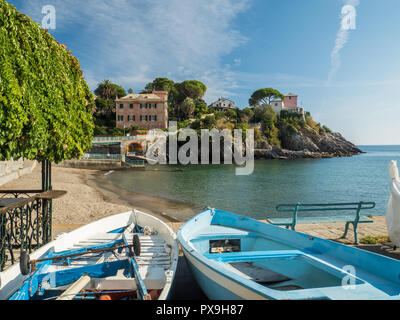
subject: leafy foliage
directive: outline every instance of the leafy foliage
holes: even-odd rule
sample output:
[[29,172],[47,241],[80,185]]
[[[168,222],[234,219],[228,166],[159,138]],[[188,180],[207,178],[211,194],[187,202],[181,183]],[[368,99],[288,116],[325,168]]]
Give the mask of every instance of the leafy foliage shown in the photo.
[[271,101],[275,99],[284,99],[284,95],[277,90],[272,88],[264,88],[255,91],[249,100],[249,105],[252,106],[259,106],[263,104],[271,105]]
[[362,244],[382,244],[390,242],[390,238],[388,236],[384,235],[379,235],[381,236],[368,236],[361,239],[360,242]]
[[333,131],[328,127],[324,125],[323,124],[322,128],[325,132],[332,133]]
[[90,147],[93,134],[93,120],[91,112],[94,106],[93,96],[84,80],[78,61],[64,45],[58,43],[46,30],[42,30],[39,25],[26,16],[20,13],[4,0],[0,0],[0,160],[17,159],[22,157],[33,160],[48,160],[58,162],[67,159],[80,157]]
[[[122,97],[126,96],[126,92],[124,88],[118,85],[113,83],[109,80],[105,80],[99,84],[95,91],[97,97],[95,101],[96,107],[96,111],[94,115],[96,127],[99,126],[104,126],[109,128],[108,132],[115,127],[115,121],[116,117],[115,110],[115,99],[118,97]],[[100,131],[102,129],[96,128],[95,133]],[[128,91],[133,93],[133,88]]]
[[[186,120],[194,114],[196,117],[200,117],[208,112],[207,103],[202,99],[207,90],[206,85],[199,81],[195,80],[187,80],[180,83],[175,83],[174,81],[167,78],[156,78],[154,81],[147,84],[143,93],[154,91],[168,91],[169,115],[170,119],[179,121]],[[193,105],[190,101],[194,101],[194,110]],[[189,98],[192,100],[185,100]]]
[[[117,96],[118,97],[122,97],[126,96],[126,93],[125,89],[118,85],[113,83],[109,80],[105,80],[99,84],[97,89],[95,90],[95,94],[100,97],[106,100],[115,100]],[[133,93],[132,89],[129,90]]]
[[315,122],[311,116],[307,117],[306,116],[306,121],[307,125],[317,132],[319,135],[321,127],[320,124]]
[[254,116],[261,124],[262,133],[264,134],[270,144],[273,145],[281,146],[279,138],[279,129],[277,128],[277,124],[278,118],[275,112],[270,105],[265,106],[265,105],[259,108],[256,108]]
[[191,117],[195,110],[196,105],[193,99],[189,97],[188,97],[182,102],[181,107],[181,109],[183,113],[183,114],[189,118]]

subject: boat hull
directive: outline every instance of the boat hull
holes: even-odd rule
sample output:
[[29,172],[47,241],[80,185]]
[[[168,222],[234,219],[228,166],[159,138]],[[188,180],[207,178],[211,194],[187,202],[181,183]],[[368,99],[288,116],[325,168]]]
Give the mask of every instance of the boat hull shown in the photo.
[[324,239],[270,225],[244,216],[213,209],[201,213],[184,224],[178,232],[178,239],[193,275],[207,297],[214,300],[300,300],[304,299],[325,300],[357,300],[400,299],[400,261]]
[[[125,228],[134,222],[137,226],[146,226],[150,227],[156,232],[158,237],[170,248],[168,254],[169,258],[168,267],[164,267],[165,273],[165,282],[158,297],[159,300],[167,300],[171,292],[177,266],[179,252],[175,234],[169,226],[154,216],[135,210],[107,217],[86,225],[71,232],[60,235],[53,241],[35,251],[30,254],[30,259],[35,260],[43,258],[49,251],[60,252],[69,250],[81,242],[86,242],[90,243],[99,234],[111,234],[116,230]],[[0,300],[5,300],[11,297],[23,284],[27,277],[21,274],[20,268],[19,264],[15,264],[0,274]],[[101,278],[92,280],[102,282]],[[148,268],[153,266],[149,263]]]

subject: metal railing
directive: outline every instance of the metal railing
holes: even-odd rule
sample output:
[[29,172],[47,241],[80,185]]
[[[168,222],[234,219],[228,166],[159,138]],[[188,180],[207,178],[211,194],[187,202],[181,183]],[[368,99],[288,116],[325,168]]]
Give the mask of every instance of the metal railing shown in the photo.
[[125,160],[126,163],[132,166],[144,167],[145,165],[145,161],[143,160],[133,160],[127,157]]
[[88,159],[107,160],[116,160],[121,161],[122,159],[122,158],[121,154],[105,154],[89,153],[85,153],[82,158],[83,159]]
[[112,141],[119,141],[132,140],[137,139],[137,136],[109,136],[107,137],[93,137],[93,142],[97,142]]
[[114,141],[121,141],[132,140],[143,139],[143,137],[149,137],[153,138],[167,135],[167,133],[165,132],[160,132],[152,130],[148,130],[147,134],[142,135],[126,136],[94,136],[92,141],[95,142]]
[[3,271],[6,265],[10,265],[16,262],[18,249],[31,252],[36,249],[51,241],[52,235],[52,210],[51,205],[52,199],[58,198],[66,193],[65,191],[47,191],[43,192],[39,190],[16,190],[8,191],[0,190],[0,198],[4,206],[0,207],[0,271]]

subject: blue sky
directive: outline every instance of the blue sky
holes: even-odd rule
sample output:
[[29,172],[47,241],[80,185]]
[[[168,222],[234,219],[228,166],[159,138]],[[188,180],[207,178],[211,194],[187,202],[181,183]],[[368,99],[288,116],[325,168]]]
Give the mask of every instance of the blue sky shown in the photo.
[[[314,119],[341,133],[348,139],[357,144],[400,144],[398,133],[400,118],[400,40],[398,42],[400,1],[395,0],[153,0],[8,0],[19,10],[41,23],[43,17],[42,6],[50,4],[56,8],[56,29],[51,32],[58,41],[65,44],[80,61],[86,80],[93,91],[103,79],[109,79],[127,89],[131,87],[137,92],[144,88],[145,84],[156,77],[167,77],[176,81],[196,79],[204,82],[209,87],[205,98],[208,103],[221,96],[234,100],[239,107],[246,107],[251,93],[260,88],[273,87],[284,93],[292,92],[298,94],[303,106],[312,113]],[[339,53],[340,64],[328,82],[328,78],[332,69],[331,56],[341,24],[341,8],[350,3],[355,6],[357,14],[355,30],[348,30],[348,39]]]

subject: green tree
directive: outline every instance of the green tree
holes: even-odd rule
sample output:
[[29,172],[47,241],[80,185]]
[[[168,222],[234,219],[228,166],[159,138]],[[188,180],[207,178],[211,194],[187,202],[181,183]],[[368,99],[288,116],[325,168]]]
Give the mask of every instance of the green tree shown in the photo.
[[197,99],[195,102],[196,106],[195,107],[195,114],[197,117],[201,117],[203,115],[208,113],[208,107],[206,103],[203,99]]
[[134,94],[132,93],[134,92],[132,88],[130,88],[129,90],[128,88],[128,93],[130,94]]
[[234,109],[230,109],[226,111],[225,114],[230,120],[236,120],[237,118],[237,111]]
[[263,88],[265,89],[260,89],[254,92],[249,100],[250,107],[251,106],[255,106],[254,107],[264,104],[270,105],[272,100],[279,99],[284,99],[284,95],[279,92],[278,90],[271,88]]
[[240,119],[240,122],[247,123],[247,124],[251,122],[253,120],[254,116],[254,111],[248,107],[247,107],[242,110],[240,110],[238,111],[238,115]]
[[94,99],[84,79],[78,60],[67,50],[65,45],[58,43],[46,30],[42,30],[40,25],[18,11],[4,0],[0,0],[0,156],[0,161],[22,158],[41,161],[46,160],[53,161],[57,163],[66,159],[78,158],[82,156],[85,151],[91,147],[94,127],[92,113],[94,106]]
[[111,100],[113,101],[115,100],[117,96],[122,97],[126,96],[126,92],[125,89],[118,85],[113,83],[109,80],[104,80],[104,81],[100,83],[95,91],[95,93],[97,96],[107,100]]
[[174,86],[174,81],[167,78],[157,78],[152,82],[147,84],[145,88],[145,90],[152,91],[166,91],[170,92]]
[[277,118],[277,116],[275,112],[270,105],[263,105],[260,107],[255,109],[254,112],[254,118],[255,122],[259,122],[268,121],[276,122]]
[[96,112],[95,117],[99,117],[99,113],[104,114],[105,112],[108,126],[112,126],[111,123],[115,117],[115,113],[113,111],[115,107],[115,101],[117,97],[122,97],[126,96],[126,92],[124,88],[118,85],[113,83],[109,80],[105,80],[99,84],[97,88],[96,87],[95,94],[97,95],[96,104]]
[[112,99],[112,96],[115,95],[113,91],[113,86],[110,80],[104,80],[103,82],[99,84],[97,89],[95,90],[95,94],[99,97],[104,98],[102,99],[108,100]]
[[172,113],[174,113],[174,109],[177,105],[176,100],[177,92],[174,81],[167,78],[156,78],[155,80],[149,83],[145,86],[145,90],[142,91],[142,93],[150,93],[153,91],[167,91],[168,93],[168,102],[170,106],[171,108],[172,106]]
[[207,89],[206,85],[199,81],[195,80],[187,80],[180,83],[176,83],[175,86],[178,92],[178,103],[182,102],[184,100],[188,97],[194,99],[194,100],[203,98],[204,94],[206,93]]
[[194,112],[196,116],[200,116],[208,111],[207,105],[205,103],[202,99],[207,89],[207,88],[202,82],[195,80],[189,80],[179,83],[175,83],[174,81],[167,78],[156,78],[155,80],[147,84],[142,92],[143,93],[149,93],[153,91],[168,91],[169,115],[170,119],[179,120],[177,121],[184,120],[188,115],[182,111],[182,104],[186,98],[191,98],[195,104],[195,108]]
[[185,114],[187,118],[190,118],[193,114],[195,110],[195,103],[193,99],[188,97],[183,101],[183,102],[181,106],[181,111],[182,109],[183,114]]

